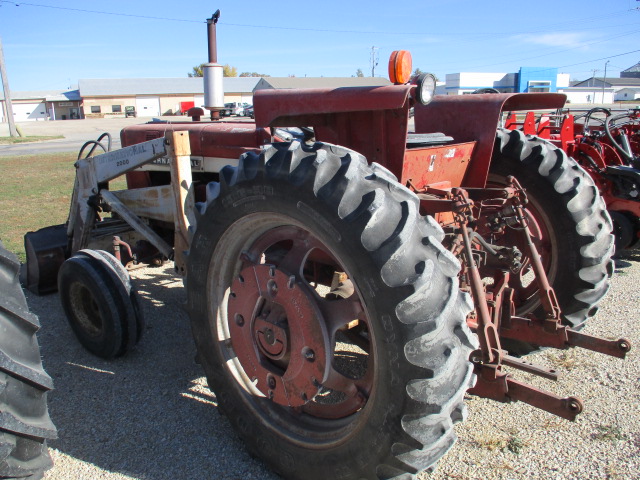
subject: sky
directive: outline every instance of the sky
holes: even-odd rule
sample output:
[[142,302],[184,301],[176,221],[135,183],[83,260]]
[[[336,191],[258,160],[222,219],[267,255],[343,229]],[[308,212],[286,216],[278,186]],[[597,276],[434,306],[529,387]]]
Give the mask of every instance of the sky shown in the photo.
[[[217,29],[218,62],[236,67],[238,72],[256,72],[273,76],[354,76],[359,68],[368,76],[387,76],[387,62],[392,50],[411,50],[414,68],[435,74],[442,81],[449,72],[517,72],[520,67],[556,67],[576,80],[603,75],[618,77],[620,71],[640,62],[640,0],[475,1],[423,0],[408,1],[356,0],[287,1],[269,2],[208,0],[101,0],[0,0],[0,34],[11,91],[56,90],[76,88],[79,78],[117,78],[186,77],[193,67],[207,61],[206,19],[217,9],[222,10]],[[378,64],[373,68],[372,57]]]

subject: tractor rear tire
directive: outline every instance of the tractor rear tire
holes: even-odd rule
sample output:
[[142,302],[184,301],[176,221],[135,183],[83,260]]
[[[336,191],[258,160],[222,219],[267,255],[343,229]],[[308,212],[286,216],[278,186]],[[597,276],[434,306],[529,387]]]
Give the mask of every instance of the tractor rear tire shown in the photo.
[[[543,236],[535,240],[551,285],[554,289],[562,312],[563,323],[575,329],[581,329],[589,317],[595,315],[599,303],[607,292],[613,271],[614,237],[611,233],[612,223],[604,202],[590,176],[562,150],[540,138],[524,134],[519,130],[498,129],[489,177],[489,185],[506,185],[508,176],[513,175],[525,189],[529,202],[527,209],[533,216]],[[535,287],[529,287],[526,296],[521,293],[527,289],[520,288],[521,299],[515,310],[518,315],[533,313],[540,316],[544,315]],[[521,355],[534,351],[538,347],[524,342],[504,340],[503,344],[512,354]]]
[[0,413],[0,478],[18,478],[32,480],[43,478],[43,473],[53,465],[45,441],[57,438],[56,428],[49,417],[47,403],[47,392],[53,388],[53,382],[43,368],[36,333],[40,327],[38,318],[29,312],[26,301],[18,280],[19,263],[16,257],[0,245],[0,331]]
[[[199,358],[220,407],[250,450],[284,478],[309,480],[410,478],[434,464],[455,442],[453,423],[462,420],[466,412],[462,397],[475,379],[469,357],[478,342],[466,325],[466,316],[472,307],[469,297],[458,289],[459,261],[440,245],[444,233],[431,217],[420,217],[418,197],[398,183],[391,173],[349,149],[320,143],[308,145],[296,141],[263,147],[262,153],[244,153],[237,167],[224,167],[220,182],[207,185],[207,203],[198,204],[197,224],[188,258],[187,292],[192,328]],[[257,349],[272,348],[276,342],[259,343],[272,329],[257,331],[259,307],[272,297],[276,298],[270,308],[288,312],[286,318],[279,316],[280,334],[285,348],[296,343],[295,331],[329,332],[309,339],[320,347],[292,349],[272,361],[268,353],[256,355]],[[346,355],[366,359],[365,373],[355,378],[343,373],[336,385],[331,379],[339,362],[337,324],[349,335],[353,317],[359,318],[359,344],[365,351]],[[296,395],[279,386],[296,367],[326,361],[329,377],[299,376]],[[329,278],[339,272],[346,274],[352,293],[322,297],[317,289],[318,278]],[[263,279],[267,287],[259,293],[246,286]],[[324,404],[323,397],[338,392],[336,404]],[[241,336],[244,328],[255,329],[256,335]]]

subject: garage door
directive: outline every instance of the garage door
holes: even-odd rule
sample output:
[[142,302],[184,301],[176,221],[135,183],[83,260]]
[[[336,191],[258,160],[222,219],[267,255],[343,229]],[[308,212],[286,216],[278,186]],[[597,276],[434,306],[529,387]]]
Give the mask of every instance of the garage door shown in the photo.
[[159,116],[160,114],[160,104],[159,97],[155,96],[150,96],[148,97],[136,97],[136,109],[138,117]]
[[40,120],[47,118],[46,111],[46,107],[44,102],[39,103],[12,103],[12,107],[14,115],[14,120],[18,122]]
[[204,96],[199,95],[195,95],[197,96],[194,96],[194,104],[196,107],[200,107],[204,106]]

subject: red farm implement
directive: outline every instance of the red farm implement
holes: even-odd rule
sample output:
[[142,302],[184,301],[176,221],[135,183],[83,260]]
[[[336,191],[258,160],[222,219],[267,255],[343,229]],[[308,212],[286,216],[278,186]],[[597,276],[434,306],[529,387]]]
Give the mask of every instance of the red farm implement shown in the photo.
[[550,141],[562,149],[573,158],[590,174],[604,199],[613,222],[617,250],[640,247],[640,107],[616,112],[605,108],[597,107],[576,116],[568,111],[536,116],[533,112],[528,112],[521,123],[515,114],[508,115],[505,128],[514,129],[519,128],[526,134],[535,135]]

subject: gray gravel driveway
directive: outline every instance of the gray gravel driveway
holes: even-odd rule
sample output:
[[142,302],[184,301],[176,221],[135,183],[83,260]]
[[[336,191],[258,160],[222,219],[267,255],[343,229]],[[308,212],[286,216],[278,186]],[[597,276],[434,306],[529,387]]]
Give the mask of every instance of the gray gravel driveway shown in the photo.
[[[40,316],[42,327],[39,335],[45,367],[54,379],[56,390],[50,394],[50,413],[59,430],[59,439],[50,444],[55,467],[47,473],[45,479],[129,479],[168,480],[201,478],[237,480],[252,479],[274,480],[279,478],[249,456],[223,416],[217,414],[215,396],[206,389],[201,367],[194,362],[195,352],[188,321],[182,306],[185,296],[181,281],[169,266],[136,270],[133,278],[141,295],[147,322],[146,333],[137,349],[125,357],[108,363],[85,352],[69,330],[56,295],[41,297],[27,294],[31,309]],[[456,427],[460,440],[431,474],[423,473],[420,479],[639,479],[640,472],[640,368],[638,324],[639,314],[640,252],[619,258],[613,286],[600,311],[585,330],[591,334],[629,337],[636,346],[626,361],[578,350],[560,351],[547,350],[529,357],[534,361],[568,371],[557,383],[518,376],[561,395],[576,395],[583,399],[587,408],[574,424],[522,404],[505,405],[477,398],[468,398],[469,419]]]

